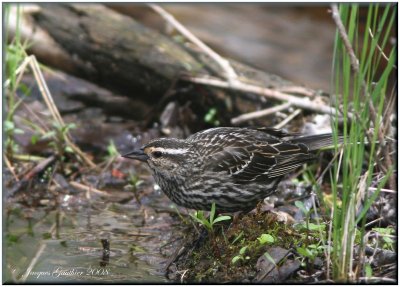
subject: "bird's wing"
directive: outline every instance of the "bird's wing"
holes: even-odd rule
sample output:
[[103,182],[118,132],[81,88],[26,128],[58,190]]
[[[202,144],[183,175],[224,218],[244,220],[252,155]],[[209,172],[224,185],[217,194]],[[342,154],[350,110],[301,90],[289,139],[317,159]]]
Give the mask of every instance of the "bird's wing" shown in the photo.
[[247,129],[225,128],[223,129],[215,128],[195,134],[187,139],[195,144],[200,155],[202,155],[204,163],[204,170],[218,172],[225,172],[229,174],[235,182],[240,183],[255,182],[267,180],[273,178],[280,177],[292,171],[306,162],[314,158],[309,152],[307,146],[301,143],[294,143],[281,140],[279,137],[266,135],[264,131],[258,131]]
[[206,160],[206,168],[216,172],[227,172],[235,182],[242,183],[258,181],[267,176],[271,169],[275,166],[277,161],[276,156],[276,151],[272,149],[268,152],[261,153],[256,150],[249,150],[248,148],[232,147],[227,147],[216,153],[208,156],[209,160]]
[[272,178],[280,177],[289,173],[306,162],[312,159],[313,155],[309,154],[307,148],[298,144],[294,144],[283,142],[263,143],[255,142],[245,144],[242,142],[243,146],[220,146],[218,150],[208,154],[205,159],[205,169],[217,172],[225,171],[230,175],[235,182],[240,183],[265,181]]

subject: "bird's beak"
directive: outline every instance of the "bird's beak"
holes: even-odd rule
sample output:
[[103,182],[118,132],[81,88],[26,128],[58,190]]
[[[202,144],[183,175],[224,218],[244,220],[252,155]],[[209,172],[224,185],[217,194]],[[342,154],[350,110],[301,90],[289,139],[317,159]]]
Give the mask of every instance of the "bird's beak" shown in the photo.
[[143,149],[139,149],[141,150],[135,150],[131,152],[125,154],[120,156],[127,158],[134,159],[144,162],[146,162],[149,158],[149,156],[145,153],[144,153]]

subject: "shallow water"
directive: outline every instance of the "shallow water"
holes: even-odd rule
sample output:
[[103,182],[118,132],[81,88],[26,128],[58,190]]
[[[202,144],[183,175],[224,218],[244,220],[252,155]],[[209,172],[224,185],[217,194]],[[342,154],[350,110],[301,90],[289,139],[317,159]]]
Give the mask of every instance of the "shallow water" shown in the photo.
[[[167,243],[172,241],[172,235],[179,234],[176,219],[172,218],[169,212],[159,213],[158,209],[147,206],[140,206],[134,199],[125,204],[113,203],[98,196],[92,196],[90,200],[81,194],[77,196],[64,196],[62,205],[56,210],[46,212],[46,207],[26,208],[19,206],[15,207],[9,216],[5,216],[6,224],[6,237],[4,242],[6,265],[2,281],[10,283],[80,283],[84,282],[93,283],[97,282],[118,283],[136,283],[167,282],[163,270],[164,265],[176,246]],[[156,198],[147,200],[156,203],[158,199],[165,199],[163,195],[155,191],[152,195]],[[110,244],[109,255],[103,248],[101,240],[108,240]],[[59,223],[57,228],[57,217]]]

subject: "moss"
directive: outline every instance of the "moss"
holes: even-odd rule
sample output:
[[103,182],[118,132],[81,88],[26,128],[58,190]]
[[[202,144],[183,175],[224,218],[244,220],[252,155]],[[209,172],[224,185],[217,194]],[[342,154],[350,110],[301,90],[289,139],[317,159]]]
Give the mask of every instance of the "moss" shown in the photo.
[[[178,270],[188,270],[184,279],[185,282],[217,282],[221,283],[226,282],[251,282],[257,273],[256,266],[258,258],[264,254],[270,246],[279,247],[289,250],[302,244],[306,236],[304,233],[300,233],[293,227],[277,221],[277,217],[274,213],[259,212],[241,215],[231,223],[227,222],[223,224],[218,225],[212,239],[209,235],[204,242],[190,254],[181,262],[176,262]],[[263,234],[269,234],[274,238],[274,242],[270,243],[260,244],[258,238]],[[233,263],[232,259],[238,255],[242,258]],[[310,242],[316,242],[317,238],[311,239]]]

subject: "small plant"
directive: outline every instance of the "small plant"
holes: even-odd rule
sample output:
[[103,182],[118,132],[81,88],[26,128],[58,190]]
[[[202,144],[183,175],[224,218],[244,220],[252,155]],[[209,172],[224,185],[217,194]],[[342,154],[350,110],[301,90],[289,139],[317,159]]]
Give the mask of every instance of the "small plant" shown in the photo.
[[70,146],[67,145],[67,141],[66,138],[70,130],[76,128],[76,124],[72,123],[64,125],[60,125],[56,123],[54,124],[53,125],[54,129],[46,133],[42,138],[43,139],[49,138],[52,139],[52,140],[49,145],[55,148],[56,154],[61,158],[63,158],[64,154],[67,153],[72,153],[73,151]]
[[243,247],[239,250],[239,254],[233,257],[231,262],[233,263],[231,264],[236,264],[237,262],[245,260],[249,260],[250,258],[251,257],[247,255],[247,256],[245,255],[248,250],[248,246],[247,245]]
[[192,215],[193,214],[189,215],[196,221],[206,228],[209,233],[209,234],[214,235],[214,225],[219,222],[229,220],[231,219],[231,217],[226,215],[218,215],[215,219],[216,207],[215,203],[213,203],[211,207],[210,216],[209,214],[209,219],[204,215],[204,211],[197,211]]
[[[296,250],[298,254],[302,257],[307,259],[309,262],[313,262],[317,256],[318,256],[323,254],[324,246],[323,246],[316,244],[309,244],[311,245],[298,247],[297,246]],[[304,266],[306,265],[304,261],[303,259],[302,266]]]
[[130,172],[129,175],[128,179],[128,183],[124,188],[125,190],[133,193],[136,200],[140,205],[141,203],[137,190],[138,191],[139,186],[143,183],[143,179],[142,181],[137,175]]
[[241,231],[234,239],[232,242],[232,245],[239,241],[239,240],[243,238],[244,232],[245,231]]
[[381,238],[382,242],[382,248],[394,251],[395,245],[395,240],[393,240],[393,235],[391,235],[395,233],[395,231],[393,227],[389,227],[383,228],[376,227],[371,229],[380,235],[378,236]]
[[110,141],[107,147],[108,158],[114,158],[118,156],[119,156],[120,153],[118,151],[113,140],[110,140]]
[[144,181],[140,179],[137,174],[130,173],[129,176],[128,180],[129,184],[132,188],[133,190],[137,190],[137,189],[143,182]]
[[8,156],[13,154],[17,151],[18,147],[14,140],[14,136],[17,134],[23,134],[24,132],[22,129],[16,128],[14,122],[12,121],[7,120],[5,121],[4,122],[4,131],[6,135],[6,139],[5,144]]
[[274,243],[275,241],[274,237],[272,235],[268,234],[261,234],[261,236],[256,239],[259,241],[260,245],[265,245],[270,243]]
[[211,124],[215,126],[219,126],[220,125],[220,121],[217,118],[217,109],[215,108],[210,108],[206,115],[204,117],[204,121],[207,123]]

